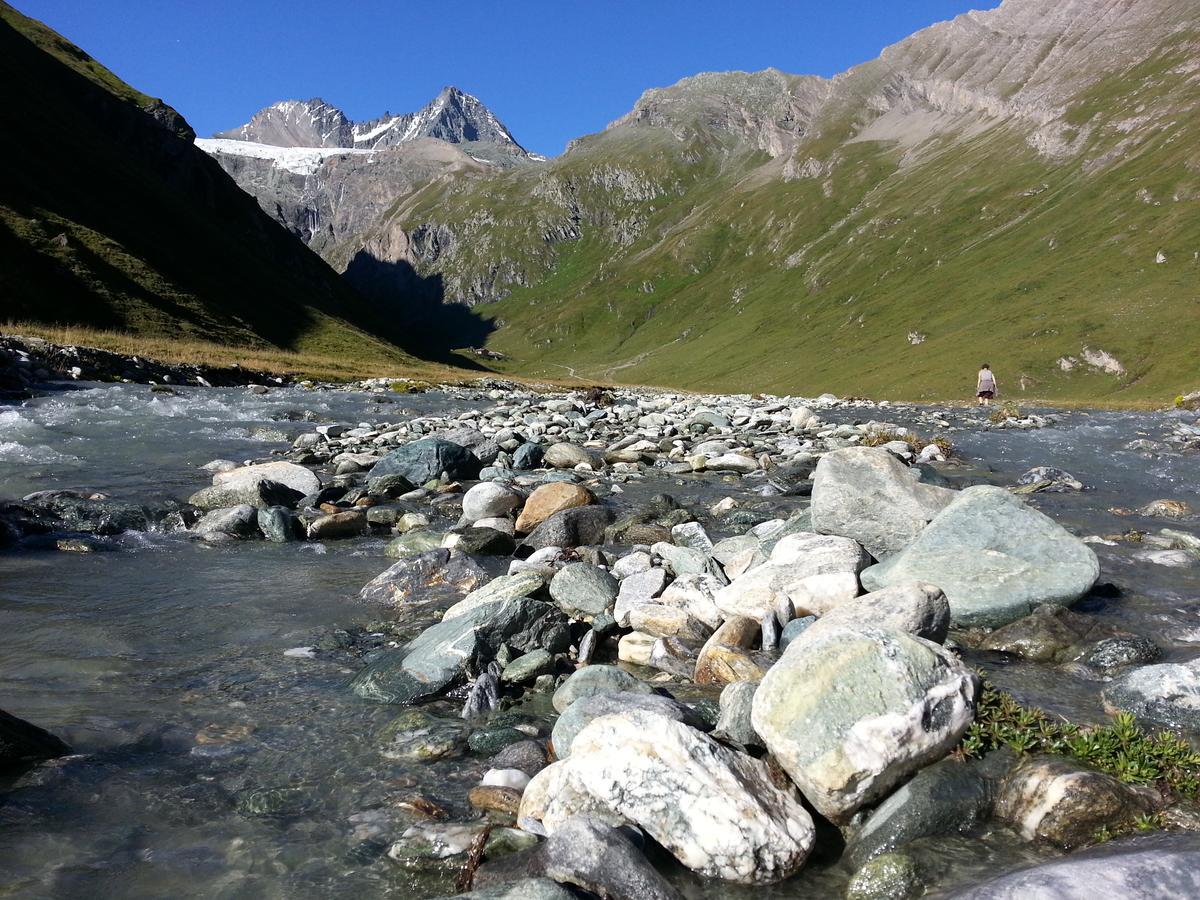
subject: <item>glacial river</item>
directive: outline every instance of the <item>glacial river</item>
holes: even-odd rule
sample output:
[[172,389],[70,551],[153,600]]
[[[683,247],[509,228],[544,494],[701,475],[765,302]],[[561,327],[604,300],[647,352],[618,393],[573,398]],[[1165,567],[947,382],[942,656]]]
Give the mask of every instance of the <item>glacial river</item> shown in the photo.
[[[464,797],[486,768],[486,759],[470,757],[423,765],[385,760],[373,738],[396,710],[359,700],[345,688],[355,669],[348,655],[304,655],[293,648],[338,644],[338,630],[359,628],[384,614],[357,601],[359,587],[388,566],[382,537],[325,543],[206,545],[179,534],[132,533],[116,538],[113,552],[71,553],[31,548],[0,550],[0,707],[61,735],[77,753],[0,786],[0,895],[18,897],[422,897],[438,890],[423,876],[399,868],[381,853],[408,821],[395,815],[397,799],[416,794],[433,797],[455,817],[473,817]],[[153,395],[146,386],[81,385],[0,408],[0,499],[64,487],[103,491],[115,499],[151,503],[184,498],[209,480],[198,467],[215,458],[241,460],[268,456],[320,422],[390,422],[412,413],[442,413],[486,405],[486,399],[426,393],[383,406],[368,392],[279,389],[259,396],[243,390],[182,389],[180,396]],[[1200,454],[1125,450],[1132,440],[1162,441],[1181,419],[1174,414],[1055,413],[1056,425],[1035,431],[983,431],[977,410],[946,411],[963,464],[946,471],[955,482],[1010,484],[1032,465],[1059,465],[1090,487],[1084,493],[1036,495],[1034,503],[1080,535],[1173,527],[1200,532],[1198,524],[1114,516],[1110,507],[1135,508],[1158,497],[1196,501]],[[1167,662],[1200,656],[1200,568],[1166,568],[1134,559],[1135,545],[1097,546],[1105,581],[1120,587],[1119,597],[1086,602],[1083,612],[1155,640]],[[932,886],[949,891],[1013,866],[1058,855],[996,829],[981,835],[923,840],[915,849]],[[1023,699],[1084,722],[1100,720],[1099,684],[1051,667],[977,655],[970,659]],[[849,871],[816,863],[791,882],[771,888],[741,889],[673,873],[687,897],[762,898],[841,896]],[[730,485],[654,475],[643,493],[670,492],[682,501],[718,500]],[[903,409],[831,411],[827,418],[905,421]],[[263,792],[273,792],[269,814],[263,814]]]

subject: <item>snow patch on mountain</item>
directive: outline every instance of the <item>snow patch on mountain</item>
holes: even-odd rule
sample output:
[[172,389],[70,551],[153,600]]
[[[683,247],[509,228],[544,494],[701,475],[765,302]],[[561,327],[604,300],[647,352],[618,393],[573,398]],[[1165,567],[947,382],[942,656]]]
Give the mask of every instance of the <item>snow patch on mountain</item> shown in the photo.
[[221,154],[271,160],[276,167],[295,174],[306,175],[315,174],[322,164],[331,157],[354,155],[370,155],[375,151],[363,149],[318,147],[283,147],[233,139],[215,139],[196,139],[195,144],[198,148],[211,155]]

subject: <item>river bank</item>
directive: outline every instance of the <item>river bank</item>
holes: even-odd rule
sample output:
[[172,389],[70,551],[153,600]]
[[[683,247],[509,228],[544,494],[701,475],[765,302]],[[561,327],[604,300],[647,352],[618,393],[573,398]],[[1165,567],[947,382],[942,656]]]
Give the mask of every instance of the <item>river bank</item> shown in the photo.
[[[714,397],[623,390],[606,397],[467,388],[400,397],[379,384],[343,389],[182,389],[170,396],[132,385],[74,385],[1,412],[0,482],[12,500],[47,491],[12,511],[1,623],[17,639],[0,675],[12,711],[58,733],[80,754],[23,776],[11,793],[0,851],[10,883],[58,896],[120,884],[221,893],[247,877],[257,889],[312,896],[353,887],[422,897],[449,889],[485,819],[506,827],[522,811],[528,830],[496,837],[526,843],[539,821],[553,835],[568,813],[539,808],[520,777],[582,779],[589,813],[607,818],[617,804],[669,889],[691,896],[740,895],[720,866],[688,870],[687,822],[666,829],[629,797],[599,801],[585,762],[542,769],[499,744],[538,740],[569,760],[562,722],[574,718],[601,758],[628,741],[582,719],[675,728],[680,752],[743,766],[764,756],[758,739],[717,722],[741,692],[696,675],[706,645],[708,670],[769,678],[791,654],[776,649],[794,623],[849,603],[833,575],[861,590],[875,559],[894,555],[850,521],[810,532],[820,461],[834,453],[865,454],[872,468],[916,474],[941,502],[975,485],[1011,487],[1068,530],[1055,537],[1073,554],[1095,553],[1100,574],[1078,593],[1074,619],[1037,624],[1038,653],[1026,633],[995,649],[1003,628],[956,622],[946,651],[936,621],[958,601],[927,595],[917,642],[960,679],[963,711],[977,702],[974,669],[1021,700],[1084,725],[1106,723],[1105,692],[1129,672],[1195,658],[1195,557],[1176,546],[1196,527],[1189,511],[1168,522],[1153,500],[1185,500],[1198,472],[1194,415],[1051,411],[996,425],[977,412],[815,399]],[[795,874],[753,896],[840,896],[868,852],[850,853],[877,812],[929,776],[928,759],[883,767],[899,774],[831,834],[834,807],[800,809],[817,826],[814,838],[756,835],[779,862],[752,877],[770,881],[800,860]],[[922,889],[953,892],[1001,869],[1061,855],[1047,835],[1028,835],[987,807],[968,835],[903,833]],[[521,608],[497,647],[485,640],[467,668],[436,667],[447,681],[407,714],[393,702],[412,687],[395,655],[479,588],[453,623],[509,593]],[[594,674],[616,664],[657,695],[652,706],[571,712],[558,694],[584,654]],[[753,590],[728,591],[761,566],[794,566],[821,558],[864,554],[811,577],[802,609],[799,588],[772,589],[773,627]],[[589,500],[542,533],[521,521],[538,491]],[[507,857],[494,845],[480,880],[563,870],[564,859]],[[278,479],[314,477],[320,489],[297,496],[246,482],[246,461],[270,461]],[[1122,636],[1137,659],[1099,666],[1096,645]],[[470,451],[435,453],[432,472],[413,445],[438,438]],[[488,712],[486,670],[496,657],[499,707]],[[792,791],[805,766],[793,760],[776,790]],[[385,457],[427,469],[371,473]],[[144,511],[140,528],[119,528],[125,505]],[[941,756],[955,750],[957,725],[935,742]],[[479,719],[458,717],[472,686]],[[787,748],[769,736],[770,759],[786,760]],[[828,792],[808,782],[806,799]],[[621,851],[633,873],[640,857]]]

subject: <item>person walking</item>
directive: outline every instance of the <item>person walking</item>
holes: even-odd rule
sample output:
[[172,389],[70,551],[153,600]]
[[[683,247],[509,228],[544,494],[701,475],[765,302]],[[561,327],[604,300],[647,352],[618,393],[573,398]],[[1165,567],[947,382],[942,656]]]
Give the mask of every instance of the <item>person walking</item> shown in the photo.
[[977,401],[979,405],[986,406],[990,405],[997,392],[997,383],[988,363],[983,363],[977,377]]

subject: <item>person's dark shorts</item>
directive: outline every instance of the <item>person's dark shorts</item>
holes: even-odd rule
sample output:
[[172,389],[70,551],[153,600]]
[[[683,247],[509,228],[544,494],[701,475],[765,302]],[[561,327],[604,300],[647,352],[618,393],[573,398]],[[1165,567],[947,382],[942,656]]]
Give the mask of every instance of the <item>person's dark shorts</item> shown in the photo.
[[979,391],[977,396],[980,398],[989,399],[994,399],[994,391],[985,390],[983,391]]

